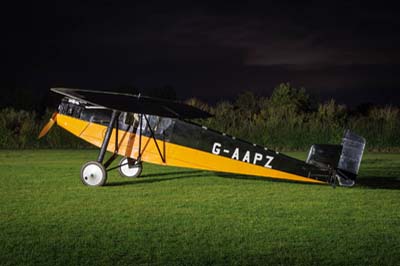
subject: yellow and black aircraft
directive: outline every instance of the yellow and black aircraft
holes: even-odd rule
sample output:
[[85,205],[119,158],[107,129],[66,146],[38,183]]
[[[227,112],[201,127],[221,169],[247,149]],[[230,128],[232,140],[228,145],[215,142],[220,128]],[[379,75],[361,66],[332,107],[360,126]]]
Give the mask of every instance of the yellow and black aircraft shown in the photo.
[[[52,91],[65,96],[55,113],[39,134],[39,138],[44,136],[55,123],[80,138],[100,148],[97,160],[85,163],[81,169],[81,179],[84,184],[90,186],[103,186],[107,179],[107,172],[116,168],[123,177],[139,177],[142,170],[142,161],[163,165],[198,169],[237,174],[313,183],[347,186],[354,186],[365,145],[365,139],[347,130],[341,145],[312,145],[306,161],[298,160],[264,147],[218,132],[188,121],[186,119],[210,117],[208,113],[183,103],[137,95],[63,88],[53,88]],[[109,167],[119,154],[123,157],[117,167]],[[103,163],[106,151],[114,153],[107,161]]]

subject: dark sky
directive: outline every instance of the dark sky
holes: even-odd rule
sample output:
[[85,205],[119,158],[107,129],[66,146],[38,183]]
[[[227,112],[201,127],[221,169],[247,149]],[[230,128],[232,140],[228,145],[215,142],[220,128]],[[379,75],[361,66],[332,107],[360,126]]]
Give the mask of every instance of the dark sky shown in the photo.
[[137,4],[133,1],[123,4],[116,1],[91,3],[83,1],[76,5],[72,2],[44,1],[35,1],[30,4],[15,3],[11,6],[3,6],[1,13],[1,50],[2,54],[0,87],[4,89],[14,88],[44,91],[56,86],[110,90],[121,87],[154,88],[168,85],[173,87],[181,99],[196,97],[211,102],[232,98],[242,91],[249,90],[261,95],[269,95],[274,87],[281,82],[289,82],[295,87],[305,87],[307,91],[323,99],[334,98],[349,105],[365,102],[400,104],[400,25],[399,10],[396,6],[384,1],[376,1],[370,4],[364,1],[335,1],[329,4],[325,1],[319,1],[295,4],[283,1],[265,1],[261,4],[208,3],[194,4],[189,1],[184,4],[174,4],[170,2]]

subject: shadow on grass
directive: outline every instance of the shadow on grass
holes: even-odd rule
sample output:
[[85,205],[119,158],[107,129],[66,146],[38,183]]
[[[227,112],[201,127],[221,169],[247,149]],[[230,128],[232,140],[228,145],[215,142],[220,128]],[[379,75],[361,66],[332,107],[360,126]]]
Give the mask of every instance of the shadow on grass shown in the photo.
[[[241,175],[226,173],[202,171],[203,170],[195,170],[193,171],[183,171],[167,172],[146,174],[141,176],[140,178],[125,178],[120,181],[109,183],[108,182],[107,186],[121,186],[138,184],[151,183],[184,179],[188,178],[205,177],[210,175],[215,175],[223,178],[232,179],[248,180],[257,181],[281,183],[300,184],[304,184],[316,186],[326,186],[326,184],[309,183],[292,181],[290,180],[284,180],[262,177]],[[397,177],[395,177],[363,176],[365,177],[358,178],[356,182],[356,187],[362,188],[377,189],[385,189],[400,190],[400,179]],[[163,177],[161,178],[152,178],[154,177]]]
[[[189,178],[204,177],[210,175],[210,173],[209,172],[197,170],[198,171],[183,171],[171,172],[157,173],[142,175],[141,177],[137,178],[126,178],[122,179],[125,181],[120,181],[109,183],[107,183],[107,186],[120,186],[140,184],[149,183],[168,181],[183,179]],[[170,176],[172,177],[158,178],[152,178],[150,177],[161,177],[164,176]],[[150,178],[152,179],[146,179]]]
[[289,180],[280,179],[265,177],[250,176],[234,174],[226,173],[214,173],[218,176],[224,178],[233,179],[250,180],[267,182],[284,183],[297,184],[301,184],[314,185],[321,186],[321,185],[325,186],[327,184],[312,183],[300,182]]
[[[356,183],[356,187],[372,189],[383,189],[400,190],[400,178],[396,177],[384,177],[370,176],[366,176],[357,179]],[[251,176],[239,175],[223,173],[215,173],[220,177],[234,179],[242,179],[260,181],[267,181],[280,183],[303,184],[318,186],[331,186],[333,185],[325,184],[299,182],[288,180],[283,180],[270,178]]]
[[356,184],[357,185],[361,187],[364,187],[372,189],[386,189],[399,190],[400,188],[400,179],[397,177],[391,177],[371,176],[366,176],[357,179]]
[[[176,180],[189,178],[204,177],[212,175],[224,178],[231,179],[249,180],[266,182],[285,183],[299,184],[316,185],[318,186],[326,184],[311,183],[299,182],[288,180],[283,180],[264,177],[250,176],[218,172],[211,172],[199,170],[192,171],[181,171],[171,172],[155,173],[143,175],[138,178],[123,178],[124,181],[120,181],[109,183],[105,186],[120,186],[140,184],[149,183],[161,182],[166,181]],[[172,177],[161,178],[151,178],[153,177],[162,177],[165,176],[170,176]],[[150,178],[152,179],[146,179]]]
[[140,179],[141,178],[157,177],[162,176],[176,175],[189,174],[196,174],[203,173],[206,171],[197,170],[193,170],[191,171],[182,171],[168,172],[156,173],[141,175]]

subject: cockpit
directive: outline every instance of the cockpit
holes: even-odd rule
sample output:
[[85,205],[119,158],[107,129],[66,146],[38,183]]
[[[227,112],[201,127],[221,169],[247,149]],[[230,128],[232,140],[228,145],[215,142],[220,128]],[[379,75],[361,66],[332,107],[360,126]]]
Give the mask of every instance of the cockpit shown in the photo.
[[[154,133],[154,137],[167,140],[170,139],[175,122],[175,120],[170,118],[161,117],[153,115],[144,115],[141,124],[140,121],[140,114],[125,112],[120,112],[118,119],[118,129],[130,132],[137,132],[140,128],[140,123],[141,125],[142,136],[150,136],[152,130]],[[112,110],[99,106],[94,106],[66,97],[62,99],[62,101],[58,108],[59,113],[90,122],[107,126],[111,120]]]

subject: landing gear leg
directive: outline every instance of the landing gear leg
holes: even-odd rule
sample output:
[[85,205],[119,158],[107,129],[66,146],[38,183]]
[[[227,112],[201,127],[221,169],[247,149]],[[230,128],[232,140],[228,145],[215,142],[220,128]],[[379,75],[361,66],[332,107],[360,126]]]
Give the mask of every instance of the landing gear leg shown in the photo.
[[[102,186],[106,183],[107,177],[107,172],[105,167],[103,164],[104,157],[109,143],[114,125],[116,121],[117,111],[113,110],[111,118],[103,141],[97,161],[90,161],[83,165],[81,169],[81,180],[85,185],[92,186]],[[107,166],[111,163],[110,160],[106,163]],[[116,146],[117,148],[118,139],[116,141]],[[117,130],[118,132],[118,127]]]

